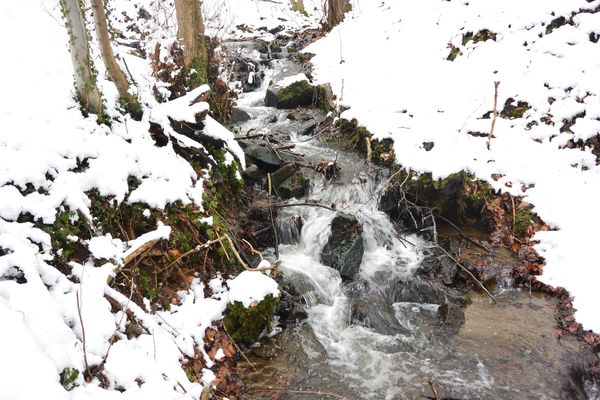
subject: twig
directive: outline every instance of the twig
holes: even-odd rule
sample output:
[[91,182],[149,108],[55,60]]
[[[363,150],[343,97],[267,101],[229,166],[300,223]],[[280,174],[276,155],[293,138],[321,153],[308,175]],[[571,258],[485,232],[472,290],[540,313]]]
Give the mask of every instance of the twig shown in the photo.
[[261,260],[262,262],[263,258],[262,253],[254,249],[254,248],[246,239],[242,239],[242,243],[243,242],[248,246],[249,246],[252,253],[257,255]]
[[513,221],[512,226],[512,236],[514,237],[516,225],[516,221],[515,202],[513,197],[509,192],[509,196],[511,200],[512,206],[512,217]]
[[447,223],[458,232],[461,236],[462,237],[473,244],[483,249],[488,253],[492,254],[492,251],[487,248],[476,240],[468,236],[456,225],[453,222],[446,218],[440,215],[435,215],[434,218],[438,218],[442,220]]
[[494,99],[493,114],[492,123],[490,131],[487,142],[487,149],[490,150],[491,139],[493,136],[493,134],[496,122],[497,116],[497,107],[498,93],[498,89],[500,82],[495,80],[494,84],[495,92]]
[[147,242],[142,245],[131,253],[126,256],[123,260],[124,264],[124,266],[128,265],[134,258],[143,253],[151,249],[160,239],[156,239]]
[[437,247],[449,257],[454,263],[471,277],[483,290],[494,303],[498,303],[497,302],[492,294],[485,287],[482,282],[475,277],[475,276],[454,257],[447,251],[442,247],[438,245]]
[[432,378],[430,377],[428,380],[428,382],[430,386],[435,399],[436,400],[440,400],[440,398],[437,391],[435,384]]
[[81,327],[82,335],[82,340],[84,360],[84,363],[87,377],[91,379],[87,357],[86,342],[86,337],[84,325],[82,315],[81,309],[80,292],[81,288],[76,292],[77,310],[79,319]]
[[309,206],[318,207],[333,211],[337,211],[336,208],[335,208],[318,203],[304,202],[302,203],[296,203],[282,204],[284,203],[278,204],[273,204],[269,207],[280,208],[299,206]]
[[372,150],[371,141],[369,137],[367,136],[365,136],[365,140],[367,153],[367,160],[370,162],[372,159]]
[[251,390],[254,391],[273,391],[284,392],[292,394],[309,395],[328,396],[337,399],[344,400],[343,396],[334,393],[328,392],[315,391],[305,390],[297,390],[280,388],[264,387],[252,387]]
[[257,371],[253,363],[248,359],[243,351],[242,351],[234,340],[229,333],[227,329],[224,320],[222,325],[223,327],[225,332],[238,351],[255,372],[257,372]]
[[284,161],[280,154],[279,153],[272,145],[268,137],[266,136],[265,135],[265,140],[267,144],[268,147],[273,151],[280,162],[284,163]]
[[279,258],[279,249],[278,251],[279,240],[274,218],[273,213],[273,208],[271,204],[272,192],[272,186],[271,175],[269,172],[268,177],[268,202],[270,218],[274,235],[275,241],[275,255],[278,260]]

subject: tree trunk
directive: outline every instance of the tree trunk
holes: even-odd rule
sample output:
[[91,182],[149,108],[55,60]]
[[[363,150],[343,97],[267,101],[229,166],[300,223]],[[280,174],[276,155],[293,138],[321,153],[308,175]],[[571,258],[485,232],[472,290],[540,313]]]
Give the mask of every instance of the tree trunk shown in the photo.
[[302,14],[307,15],[304,4],[303,0],[291,0],[292,8],[292,10],[298,12]]
[[330,28],[332,28],[340,23],[344,19],[344,15],[348,8],[349,4],[348,0],[328,0],[328,4],[327,21]]
[[93,12],[97,38],[100,48],[101,55],[110,79],[113,81],[118,91],[120,99],[126,102],[128,110],[134,117],[138,117],[140,112],[138,103],[135,97],[129,93],[129,84],[123,72],[118,65],[115,58],[111,45],[106,15],[104,7],[104,0],[91,0],[91,4]]
[[196,69],[198,78],[194,79],[197,83],[207,83],[208,57],[207,47],[205,37],[205,29],[200,2],[199,0],[175,0],[175,4],[178,26],[178,34],[180,42],[183,46],[185,67],[189,69]]
[[60,0],[61,7],[68,31],[70,52],[74,71],[76,92],[84,112],[97,114],[100,120],[104,113],[101,95],[96,85],[96,72],[89,54],[88,39],[88,33],[85,24],[82,12],[82,5],[79,0]]

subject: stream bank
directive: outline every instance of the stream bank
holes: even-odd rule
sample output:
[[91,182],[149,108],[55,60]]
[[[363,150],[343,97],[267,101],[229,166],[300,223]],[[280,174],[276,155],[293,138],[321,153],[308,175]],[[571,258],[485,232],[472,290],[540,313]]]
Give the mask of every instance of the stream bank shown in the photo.
[[[296,105],[305,107],[318,104],[319,90],[315,89],[309,103],[306,77],[301,66],[286,59],[285,51],[278,60],[269,52],[262,58],[251,43],[230,43],[230,50],[243,55],[253,65],[252,77],[260,77],[252,90],[240,96],[237,107],[239,138],[250,164],[244,173],[247,182],[255,186],[254,221],[260,225],[247,234],[255,246],[280,261],[285,295],[282,299],[281,320],[283,332],[252,347],[247,370],[248,398],[330,398],[334,396],[317,393],[331,393],[344,398],[418,398],[420,395],[430,395],[430,377],[443,395],[455,398],[593,398],[593,389],[584,390],[582,377],[572,373],[580,345],[570,335],[557,340],[555,309],[560,307],[558,299],[514,287],[513,271],[519,267],[513,253],[500,247],[491,247],[482,231],[468,232],[481,246],[466,243],[464,234],[454,239],[448,232],[456,228],[436,224],[434,215],[414,214],[407,208],[414,227],[399,218],[393,221],[379,208],[390,174],[388,169],[367,162],[357,153],[317,139],[328,126],[326,115],[315,108],[291,109],[268,107],[265,100],[273,97],[274,89],[287,89],[300,100]],[[494,292],[498,305],[472,289],[476,286],[435,248],[438,242],[476,272],[479,265],[487,266],[478,276]],[[277,107],[290,107],[289,98],[282,104],[271,99],[266,102]],[[270,221],[269,204],[276,203],[274,221]],[[495,265],[495,271],[489,279],[481,278]]]

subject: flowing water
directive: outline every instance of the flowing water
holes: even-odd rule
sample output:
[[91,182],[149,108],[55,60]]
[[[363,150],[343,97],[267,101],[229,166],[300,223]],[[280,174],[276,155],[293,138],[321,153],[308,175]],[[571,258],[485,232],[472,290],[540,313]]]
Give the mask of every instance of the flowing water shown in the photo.
[[[553,311],[555,302],[542,296],[508,289],[498,295],[498,305],[491,304],[488,298],[475,293],[471,294],[472,304],[465,309],[466,321],[459,331],[448,329],[439,322],[437,304],[395,303],[389,297],[395,283],[410,278],[423,260],[429,253],[432,243],[418,236],[401,236],[386,214],[378,210],[378,203],[387,175],[386,171],[367,163],[355,154],[340,151],[298,134],[304,129],[303,123],[287,119],[288,111],[265,107],[263,101],[269,81],[278,75],[292,75],[298,72],[299,66],[284,60],[271,62],[260,89],[241,96],[237,104],[253,118],[238,126],[240,132],[253,134],[281,132],[289,136],[289,142],[295,145],[294,152],[303,155],[303,163],[337,160],[340,170],[338,178],[327,179],[322,174],[306,171],[311,181],[306,199],[291,199],[289,203],[315,200],[338,210],[307,206],[281,208],[277,223],[281,244],[279,249],[285,283],[299,294],[307,317],[254,349],[252,359],[258,370],[250,373],[247,380],[254,398],[285,398],[289,399],[328,398],[327,391],[348,399],[412,399],[432,394],[428,379],[432,379],[441,396],[464,399],[537,399],[574,398],[575,394],[564,388],[571,381],[569,368],[578,345],[572,340],[557,341]],[[364,254],[358,278],[344,282],[337,271],[321,263],[321,253],[331,233],[331,221],[339,211],[356,216],[363,229]],[[235,48],[246,56],[258,58],[258,53],[237,43]],[[358,321],[352,314],[359,306],[364,317]],[[301,228],[294,221],[302,220]]]

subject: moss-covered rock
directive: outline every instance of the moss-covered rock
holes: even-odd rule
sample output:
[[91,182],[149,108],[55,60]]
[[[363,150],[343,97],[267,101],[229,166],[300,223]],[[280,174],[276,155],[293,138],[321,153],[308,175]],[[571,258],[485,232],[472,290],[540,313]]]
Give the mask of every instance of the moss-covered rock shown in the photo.
[[371,153],[371,161],[377,164],[388,166],[392,166],[394,158],[393,155],[393,140],[389,139],[377,140],[372,140],[372,134],[364,127],[358,126],[358,122],[354,119],[350,121],[341,118],[338,123],[338,127],[342,136],[350,140],[353,148],[366,155],[367,155],[370,147]]
[[227,307],[223,321],[226,328],[233,340],[237,343],[246,345],[250,345],[256,342],[264,330],[271,333],[273,317],[279,305],[279,298],[269,295],[256,305],[246,308],[242,303],[238,302],[230,303]]
[[282,109],[288,109],[300,106],[307,106],[312,104],[314,88],[307,80],[301,80],[284,87],[279,86],[276,84],[269,87],[266,94],[265,105]]
[[271,179],[272,185],[278,195],[283,199],[288,199],[293,197],[298,198],[304,196],[308,189],[309,183],[308,179],[298,168],[291,164],[287,164],[271,175]]

